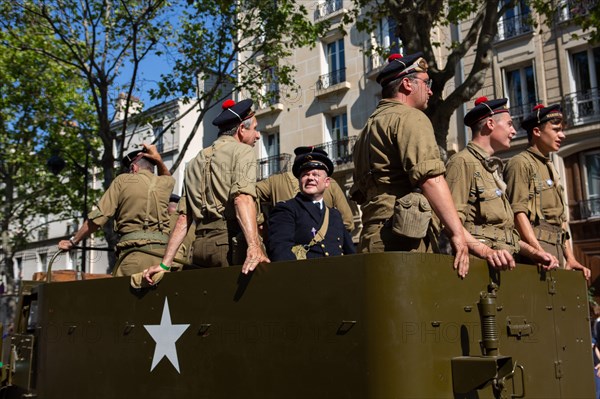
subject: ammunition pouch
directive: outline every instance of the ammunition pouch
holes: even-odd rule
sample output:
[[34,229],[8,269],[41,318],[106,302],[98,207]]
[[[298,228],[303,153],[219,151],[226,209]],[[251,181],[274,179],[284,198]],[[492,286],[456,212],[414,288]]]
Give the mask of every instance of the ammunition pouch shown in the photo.
[[394,208],[394,213],[392,221],[392,231],[398,235],[411,238],[425,238],[432,218],[432,212],[431,207],[426,197],[420,193],[416,192],[411,192],[404,196],[397,199]]
[[294,245],[291,250],[292,252],[295,256],[297,260],[302,260],[307,259],[307,254],[309,250],[310,247],[308,245],[304,245],[298,244],[299,245]]

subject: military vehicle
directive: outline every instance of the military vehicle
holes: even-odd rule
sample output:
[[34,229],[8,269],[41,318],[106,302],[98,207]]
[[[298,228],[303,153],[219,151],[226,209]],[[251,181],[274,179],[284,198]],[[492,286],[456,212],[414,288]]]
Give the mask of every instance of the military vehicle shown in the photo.
[[494,272],[481,260],[472,259],[469,275],[461,280],[453,269],[451,256],[394,252],[264,264],[250,275],[242,275],[239,267],[168,273],[154,288],[131,289],[128,277],[66,282],[31,282],[24,285],[9,351],[3,358],[1,398],[9,398],[369,398],[594,398],[594,385],[587,289],[582,273],[560,270],[546,272],[534,266],[518,265],[514,271]]

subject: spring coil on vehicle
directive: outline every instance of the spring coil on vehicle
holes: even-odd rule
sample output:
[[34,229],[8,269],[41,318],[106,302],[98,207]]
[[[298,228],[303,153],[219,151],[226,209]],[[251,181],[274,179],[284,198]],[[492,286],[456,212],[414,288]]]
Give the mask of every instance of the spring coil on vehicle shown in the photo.
[[478,305],[481,323],[482,341],[481,343],[484,356],[498,356],[499,336],[499,332],[496,320],[496,295],[497,285],[492,283],[488,287],[488,292],[481,292]]

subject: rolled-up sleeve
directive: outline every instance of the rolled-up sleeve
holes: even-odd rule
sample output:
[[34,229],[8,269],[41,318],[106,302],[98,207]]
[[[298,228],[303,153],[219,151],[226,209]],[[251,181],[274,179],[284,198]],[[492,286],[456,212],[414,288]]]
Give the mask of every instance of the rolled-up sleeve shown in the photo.
[[531,169],[531,165],[529,164],[520,157],[513,157],[508,163],[504,172],[504,178],[507,185],[507,196],[514,214],[522,212],[529,215],[529,197],[530,193],[529,186]]
[[252,147],[244,145],[239,147],[240,151],[236,153],[235,160],[232,170],[232,184],[229,195],[229,199],[233,199],[240,194],[246,194],[251,196],[256,199],[257,197],[256,188],[257,166],[256,158]]
[[440,156],[439,149],[437,145],[430,120],[421,111],[411,113],[408,117],[401,121],[401,125],[396,130],[402,133],[397,135],[397,142],[404,168],[407,172],[411,185],[416,186],[421,182],[426,179],[444,174],[446,169]]

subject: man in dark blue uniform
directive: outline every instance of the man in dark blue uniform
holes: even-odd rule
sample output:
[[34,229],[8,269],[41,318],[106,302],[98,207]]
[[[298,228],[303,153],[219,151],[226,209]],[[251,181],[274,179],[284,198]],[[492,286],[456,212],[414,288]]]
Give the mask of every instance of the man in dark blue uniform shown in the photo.
[[340,212],[336,209],[326,207],[323,202],[323,193],[330,184],[330,177],[335,167],[325,151],[312,147],[301,147],[296,150],[297,156],[294,162],[292,170],[295,177],[299,179],[300,191],[293,199],[278,203],[272,211],[269,217],[268,239],[269,256],[272,261],[290,260],[328,256],[336,256],[355,253],[354,245],[350,236],[344,225]]

